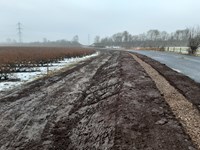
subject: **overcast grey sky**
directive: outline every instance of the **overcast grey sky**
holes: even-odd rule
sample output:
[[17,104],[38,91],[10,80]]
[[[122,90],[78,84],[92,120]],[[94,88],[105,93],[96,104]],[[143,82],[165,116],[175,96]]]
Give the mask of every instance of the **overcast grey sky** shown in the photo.
[[133,34],[137,34],[145,32],[150,29],[154,29],[165,30],[169,32],[200,24],[200,0],[0,0],[0,41],[2,42],[9,38],[18,40],[17,39],[16,23],[20,21],[23,25],[23,41],[27,42],[32,41],[41,41],[45,37],[50,40],[64,39],[71,40],[74,35],[79,35],[80,43],[86,44],[88,35],[89,33],[91,37],[91,43],[94,36],[99,35],[102,37],[126,30]]

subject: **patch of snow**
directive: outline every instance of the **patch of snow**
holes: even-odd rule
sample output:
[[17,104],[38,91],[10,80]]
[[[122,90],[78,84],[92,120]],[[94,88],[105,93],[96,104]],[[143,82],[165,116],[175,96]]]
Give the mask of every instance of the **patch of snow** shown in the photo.
[[172,67],[173,70],[179,73],[181,73],[181,71],[177,69],[173,68]]
[[52,63],[48,68],[46,67],[38,67],[35,72],[19,72],[10,74],[9,77],[11,79],[20,79],[17,81],[10,81],[0,82],[0,92],[9,91],[7,90],[12,90],[12,89],[20,86],[26,83],[33,81],[38,78],[47,75],[47,71],[49,70],[49,72],[55,72],[70,65],[96,56],[99,55],[99,52],[96,52],[96,53],[82,57],[68,58],[63,59],[65,60],[60,61],[57,63]]

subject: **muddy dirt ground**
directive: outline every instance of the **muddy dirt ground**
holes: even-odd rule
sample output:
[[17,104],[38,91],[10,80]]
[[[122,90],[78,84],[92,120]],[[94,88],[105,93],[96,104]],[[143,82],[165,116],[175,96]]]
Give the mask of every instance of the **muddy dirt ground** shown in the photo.
[[68,149],[77,150],[81,149],[86,150],[100,149],[105,150],[186,150],[193,150],[195,147],[190,138],[185,132],[183,128],[173,114],[170,108],[152,80],[144,70],[133,58],[129,53],[121,52],[111,52],[107,51],[102,53],[97,57],[79,64],[75,67],[54,76],[38,80],[18,90],[16,90],[0,98],[0,150],[13,150],[17,149],[22,150],[43,150],[47,149],[52,150],[64,150]]

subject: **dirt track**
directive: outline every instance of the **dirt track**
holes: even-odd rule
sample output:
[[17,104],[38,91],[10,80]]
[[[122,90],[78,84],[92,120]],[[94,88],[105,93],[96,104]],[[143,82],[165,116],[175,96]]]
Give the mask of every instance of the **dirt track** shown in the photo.
[[35,150],[42,149],[61,149],[113,149],[134,150],[138,149],[143,150],[191,150],[195,149],[193,144],[181,125],[176,119],[168,105],[152,80],[138,63],[128,53],[112,52],[105,52],[96,58],[85,62],[72,69],[52,77],[37,81],[27,86],[23,90],[19,90],[0,100],[0,149],[4,150],[25,149]]

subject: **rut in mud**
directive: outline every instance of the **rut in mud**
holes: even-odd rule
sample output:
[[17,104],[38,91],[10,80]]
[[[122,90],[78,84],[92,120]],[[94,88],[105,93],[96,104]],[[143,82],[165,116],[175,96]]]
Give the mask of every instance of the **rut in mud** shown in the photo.
[[0,129],[0,149],[33,149],[37,150],[50,149],[103,149],[121,149],[132,150],[136,149],[147,150],[163,150],[180,149],[182,150],[195,149],[191,140],[173,114],[155,84],[145,71],[128,53],[114,52],[104,52],[98,57],[67,74],[63,75],[57,81],[52,83],[50,79],[45,79],[45,83],[51,83],[42,85],[36,90],[20,95],[10,95],[13,101],[9,101],[9,97],[0,100],[0,120],[1,124]]

